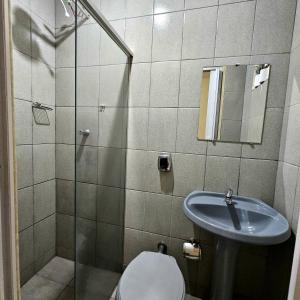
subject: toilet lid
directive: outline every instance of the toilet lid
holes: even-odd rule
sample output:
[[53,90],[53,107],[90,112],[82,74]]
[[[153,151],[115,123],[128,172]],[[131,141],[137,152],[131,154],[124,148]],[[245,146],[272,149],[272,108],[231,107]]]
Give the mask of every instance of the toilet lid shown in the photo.
[[122,276],[118,286],[117,297],[118,300],[180,300],[184,299],[185,293],[185,286],[183,276],[174,258],[170,256],[158,253],[150,252],[143,252],[135,258],[128,266]]

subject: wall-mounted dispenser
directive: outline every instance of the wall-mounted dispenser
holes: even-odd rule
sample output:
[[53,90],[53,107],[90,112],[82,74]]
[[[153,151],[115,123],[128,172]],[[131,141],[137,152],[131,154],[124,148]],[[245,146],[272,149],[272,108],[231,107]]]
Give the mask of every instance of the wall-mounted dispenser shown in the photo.
[[158,157],[158,170],[161,172],[170,172],[172,167],[172,160],[171,153],[163,152],[161,152]]

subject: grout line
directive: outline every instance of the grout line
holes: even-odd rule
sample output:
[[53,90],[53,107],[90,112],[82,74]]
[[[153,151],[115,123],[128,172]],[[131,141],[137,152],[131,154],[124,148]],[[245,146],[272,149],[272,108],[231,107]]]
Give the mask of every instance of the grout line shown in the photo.
[[[56,213],[58,217],[63,216],[74,218],[75,223],[78,219],[86,220],[97,224],[103,224],[110,225],[116,227],[122,228],[125,227],[124,224],[123,225],[121,221],[120,224],[118,224],[101,220],[97,219],[87,218],[89,217],[83,217],[78,215],[76,216],[73,214],[68,213],[64,212],[58,212]],[[96,227],[96,231],[97,233],[97,229]],[[31,225],[30,227],[32,227]]]
[[[127,107],[115,106],[106,106],[106,109],[121,109],[145,109],[149,108],[166,109],[175,109],[188,110],[192,110],[199,109],[199,106],[170,106],[166,107],[158,106],[131,106]],[[94,108],[94,109],[98,109],[100,107],[94,106],[80,106],[76,107],[80,110],[81,109],[86,109],[86,110]],[[285,107],[281,106],[276,107],[268,106],[265,108],[268,110],[275,109],[280,110],[284,110]],[[76,108],[73,106],[56,106],[56,109],[71,109],[69,110]],[[28,102],[32,102],[25,100],[16,98],[16,100],[21,101]],[[299,105],[300,103],[295,103],[291,105],[288,107],[296,106],[294,105]],[[52,143],[47,143],[50,144]]]
[[[100,134],[101,114],[100,108],[101,96],[100,92],[101,86],[101,76],[102,76],[101,72],[101,68],[99,66],[98,71],[99,88],[98,91],[98,102],[97,113],[98,117],[97,124],[98,125],[97,130],[97,145],[99,145],[101,136]],[[99,149],[98,148],[97,155],[97,184],[99,181],[100,175],[99,166],[101,163],[101,158],[99,153]],[[98,207],[98,187],[97,185],[96,192],[96,221],[97,223],[97,219],[98,213],[97,215]],[[103,38],[102,31],[100,35],[99,64],[101,61],[101,47]],[[75,213],[75,236],[77,236],[76,227],[77,229],[76,222],[76,218],[78,218],[78,213],[76,208]],[[97,242],[98,232],[98,226],[96,225],[95,231],[96,236],[96,240]],[[97,243],[96,241],[94,247],[95,252],[95,256],[97,252]],[[77,176],[75,176],[75,184],[77,187],[78,181]],[[77,258],[76,260],[77,254],[75,250],[75,265],[77,261]],[[78,111],[78,104],[75,108],[75,111]],[[75,202],[77,202],[77,197],[75,194]],[[125,29],[126,27],[126,21],[125,23]],[[76,294],[75,297],[76,299]]]
[[[208,158],[207,160],[208,156],[208,144],[206,141],[206,145],[205,156],[204,154],[205,158],[204,171],[203,186],[202,190],[205,190],[206,184],[206,180],[207,166]],[[223,155],[222,157],[224,157]]]
[[[138,64],[147,64],[158,63],[184,61],[206,60],[211,59],[232,59],[236,58],[253,57],[265,56],[282,55],[286,55],[291,53],[289,52],[283,51],[283,52],[261,53],[253,54],[255,55],[248,54],[236,56],[237,55],[223,56],[204,56],[185,58],[176,59],[154,60],[146,60],[136,61],[132,63],[133,65]],[[82,68],[99,67],[101,68],[113,66],[128,65],[128,63],[118,63],[116,64],[106,64],[86,65],[78,66],[78,69]],[[56,70],[65,69],[74,69],[74,67],[62,66],[60,66],[55,68]],[[21,52],[22,54],[27,55],[25,54]]]
[[[152,14],[147,14],[130,17],[126,17],[126,19],[133,19],[146,17],[153,16],[161,15],[170,14],[181,12],[186,12],[191,11],[204,9],[219,6],[223,6],[234,5],[238,3],[245,2],[256,1],[254,0],[241,0],[237,2],[236,2],[220,4],[203,6],[204,7],[187,8],[175,10],[164,12],[158,13],[154,13],[154,8]],[[124,19],[125,18],[118,18],[114,19],[108,19],[109,22],[116,21]]]
[[[181,41],[180,56],[181,58],[179,68],[178,90],[177,97],[176,116],[175,138],[175,143],[174,148],[176,153],[177,147],[178,138],[179,122],[179,107],[180,101],[181,87],[182,69],[182,61],[183,51],[184,35],[185,15],[184,13],[182,16],[182,24]],[[184,0],[184,8],[185,6],[186,1]]]
[[[25,59],[31,60],[35,62],[38,62],[43,64],[54,70],[56,69],[56,67],[49,63],[44,60],[40,59],[34,57],[32,53],[29,54],[13,45],[13,49],[11,50],[15,51],[24,56],[28,58]],[[31,53],[32,51],[32,45],[30,45],[30,51]],[[30,44],[32,43],[32,37],[30,37]],[[55,48],[52,50],[55,51]]]
[[250,50],[251,48],[251,57],[253,54],[253,50],[254,50],[253,48],[254,44],[255,28],[256,17],[257,7],[257,0],[255,0],[254,15],[253,21],[252,32],[251,45]]
[[[151,97],[152,78],[152,71],[153,65],[154,64],[150,63],[150,74],[149,83],[149,87],[148,96],[149,94],[147,109],[148,116],[146,134],[147,134],[146,149],[147,152],[149,148],[149,141],[150,123],[150,115]],[[151,41],[151,52],[150,57],[151,55],[151,62],[152,60],[153,54],[154,36],[154,15],[152,15],[152,22]],[[153,2],[153,13],[154,11],[155,4],[154,2],[155,0]]]
[[[179,240],[183,242],[187,242],[185,241],[188,240],[181,237],[172,236],[168,236],[163,234],[157,233],[146,231],[143,230],[130,227],[126,227],[125,229],[130,231],[134,231],[141,234],[145,234],[156,235],[162,237],[163,237],[170,240],[173,239]],[[200,238],[201,244],[203,246],[207,247],[211,246],[211,243],[208,243],[207,239],[204,239]]]
[[31,184],[31,185],[19,188],[16,190],[20,191],[24,189],[30,188],[30,187],[34,188],[35,186],[40,185],[46,183],[48,183],[56,179],[57,178],[51,178],[53,179],[48,179],[45,181],[40,182]]
[[[239,195],[240,182],[241,178],[241,168],[242,162],[242,158],[241,156],[239,159],[239,170],[237,183],[237,187],[236,194]],[[242,146],[241,148],[241,155],[242,157]]]
[[[56,216],[56,212],[55,212],[53,213],[52,213],[49,215],[35,222],[34,223],[34,219],[33,218],[33,223],[29,226],[27,226],[26,228],[22,228],[24,229],[17,231],[20,233],[25,231],[26,230],[27,230],[32,227],[32,228],[36,225],[44,221],[49,218],[54,216],[55,214]],[[34,234],[34,229],[33,232]],[[34,261],[33,263],[35,263]]]
[[[232,157],[239,158],[241,157],[245,159],[264,160],[271,161],[275,161],[279,160],[276,158],[254,157],[249,156],[233,155],[226,155],[208,154],[207,150],[205,150],[205,153],[185,152],[173,151],[169,151],[170,153],[175,154],[187,155],[202,156],[213,156]],[[145,152],[156,153],[160,153],[160,150],[155,149],[151,149],[131,148],[122,148],[106,146],[85,145],[82,147],[96,148],[100,150],[101,149],[112,149],[121,151],[122,150],[136,151]],[[251,146],[252,144],[245,143],[239,144],[240,143],[222,142],[216,142],[220,145],[225,144],[223,145],[233,144],[231,145]],[[57,143],[56,145],[59,146],[74,146],[74,144]],[[207,141],[203,140],[203,142],[207,143],[209,145],[214,143],[211,141]],[[254,146],[261,146],[261,144],[254,144]],[[24,145],[25,146],[31,146],[29,145]],[[64,179],[62,178],[56,178],[59,179]],[[23,146],[23,145],[19,145],[19,146]]]
[[[36,255],[35,247],[36,241],[36,236],[34,228],[35,214],[35,208],[34,210],[35,204],[35,196],[34,181],[34,148],[32,144],[32,198],[33,210],[32,215],[33,220],[32,218],[33,225],[32,223],[33,237],[33,261],[34,271],[35,273],[35,269],[36,261],[35,262]],[[31,79],[31,99],[33,99],[33,69],[32,64],[33,66],[33,62],[32,55],[33,57],[32,48],[32,22],[30,18],[30,53],[31,61],[30,59],[31,69],[31,75],[30,73]],[[32,118],[32,143],[33,145],[34,135],[34,118]]]
[[217,14],[216,21],[215,37],[214,44],[214,50],[213,63],[215,66],[216,56],[217,40],[219,25],[219,16],[220,6],[219,4],[220,0],[218,0]]

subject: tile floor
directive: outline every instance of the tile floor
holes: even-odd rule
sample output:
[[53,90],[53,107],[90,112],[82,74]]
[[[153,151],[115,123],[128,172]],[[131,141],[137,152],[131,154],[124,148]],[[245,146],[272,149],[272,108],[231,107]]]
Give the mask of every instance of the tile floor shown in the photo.
[[47,265],[36,274],[25,284],[23,286],[21,290],[22,300],[45,300],[68,299],[59,297],[67,291],[70,293],[72,287],[72,283],[74,275],[74,264],[72,261],[59,257],[54,257]]
[[[29,280],[22,288],[22,300],[74,300],[74,262],[60,257],[54,257],[46,266]],[[106,299],[115,300],[115,288],[120,278],[121,274],[84,265],[79,265],[77,269],[77,291],[78,289],[77,299],[84,300],[108,300]],[[199,298],[195,298],[187,294],[185,300],[200,300]]]
[[[116,297],[114,291],[117,285],[121,275],[122,274],[114,272],[93,267],[84,265],[79,265],[77,269],[77,277],[76,281],[77,285],[76,287],[77,293],[76,298],[79,300],[106,300],[110,299],[112,300]],[[68,299],[62,298],[66,300]]]

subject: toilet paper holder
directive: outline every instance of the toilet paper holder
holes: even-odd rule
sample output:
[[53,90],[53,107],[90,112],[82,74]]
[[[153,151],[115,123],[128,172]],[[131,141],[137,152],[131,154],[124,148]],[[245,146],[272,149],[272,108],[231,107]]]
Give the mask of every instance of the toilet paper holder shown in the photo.
[[202,251],[201,247],[200,242],[196,241],[195,239],[191,239],[191,240],[184,243],[183,244],[183,254],[184,258],[191,260],[197,261],[202,259]]

